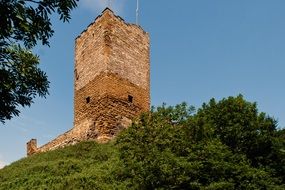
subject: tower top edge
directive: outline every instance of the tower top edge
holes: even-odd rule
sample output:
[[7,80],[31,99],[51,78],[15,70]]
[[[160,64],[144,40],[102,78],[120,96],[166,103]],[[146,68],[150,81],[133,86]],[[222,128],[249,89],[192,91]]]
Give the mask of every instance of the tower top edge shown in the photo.
[[93,22],[91,22],[78,36],[74,39],[76,40],[82,36],[88,29],[89,27],[93,25],[105,15],[109,14],[111,16],[115,18],[119,21],[125,24],[126,25],[140,29],[144,34],[148,35],[149,34],[145,31],[143,29],[141,26],[131,23],[127,23],[123,18],[117,15],[115,15],[115,14],[111,9],[107,7],[107,8],[104,9],[101,14],[96,17]]

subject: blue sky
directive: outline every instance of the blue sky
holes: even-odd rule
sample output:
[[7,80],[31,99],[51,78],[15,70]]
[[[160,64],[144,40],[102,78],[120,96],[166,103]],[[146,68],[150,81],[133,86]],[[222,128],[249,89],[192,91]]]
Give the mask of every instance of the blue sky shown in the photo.
[[[184,101],[198,108],[203,103],[213,97],[219,100],[224,97],[235,96],[241,93],[247,100],[258,103],[259,110],[267,113],[279,121],[279,127],[285,127],[285,90],[284,86],[285,78],[285,0],[279,0],[181,0],[177,1],[163,0],[140,0],[140,25],[150,34],[151,40],[151,105],[160,105],[164,102],[171,106]],[[107,0],[80,0],[79,6],[72,14],[72,19],[69,24],[59,22],[57,17],[52,18],[55,34],[52,38],[50,48],[39,46],[33,51],[41,57],[41,67],[46,71],[50,81],[50,95],[45,99],[36,99],[34,104],[29,108],[22,109],[20,117],[7,121],[5,125],[0,124],[0,167],[24,157],[26,153],[26,142],[32,138],[38,138],[38,144],[42,145],[69,129],[73,126],[73,76],[74,54],[74,40],[101,12],[107,6]],[[113,0],[112,7],[114,11],[128,22],[135,23],[136,0]]]

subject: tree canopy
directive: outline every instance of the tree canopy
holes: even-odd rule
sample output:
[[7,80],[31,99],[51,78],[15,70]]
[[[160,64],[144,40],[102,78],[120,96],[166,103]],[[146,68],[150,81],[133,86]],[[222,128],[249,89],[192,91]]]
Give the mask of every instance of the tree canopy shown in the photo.
[[236,97],[230,97],[217,102],[213,99],[206,103],[194,115],[192,107],[188,107],[185,103],[172,107],[163,106],[152,110],[150,113],[142,115],[138,121],[134,122],[130,128],[122,133],[117,140],[124,166],[126,169],[125,174],[127,178],[131,179],[133,185],[138,189],[282,189],[282,185],[285,181],[284,175],[285,157],[284,151],[285,145],[285,140],[281,136],[285,133],[277,129],[277,125],[275,120],[264,113],[259,113],[255,103],[246,102],[241,95]]
[[0,121],[3,123],[14,116],[19,115],[19,111],[18,106],[29,106],[33,103],[33,99],[37,96],[44,97],[48,94],[49,83],[46,74],[39,67],[39,57],[32,53],[32,48],[39,43],[49,46],[49,38],[53,35],[52,24],[49,17],[54,13],[59,14],[59,19],[65,22],[71,19],[70,13],[77,5],[77,0],[0,0],[0,16],[1,20],[0,25],[0,95]]

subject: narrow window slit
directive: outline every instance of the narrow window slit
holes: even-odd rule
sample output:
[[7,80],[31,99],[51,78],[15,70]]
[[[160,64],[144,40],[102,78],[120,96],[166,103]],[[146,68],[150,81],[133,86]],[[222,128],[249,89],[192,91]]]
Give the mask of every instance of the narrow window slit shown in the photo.
[[76,80],[78,80],[79,79],[79,75],[78,74],[77,69],[74,70]]
[[128,96],[128,101],[131,103],[133,103],[133,96],[129,95]]
[[86,99],[86,103],[90,103],[90,97],[87,97]]

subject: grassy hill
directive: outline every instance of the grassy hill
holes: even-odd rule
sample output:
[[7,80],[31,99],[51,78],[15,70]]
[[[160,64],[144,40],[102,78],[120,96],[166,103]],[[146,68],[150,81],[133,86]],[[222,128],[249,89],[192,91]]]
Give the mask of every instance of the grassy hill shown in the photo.
[[95,142],[83,142],[76,145],[57,150],[51,151],[50,152],[37,154],[20,160],[0,170],[0,190],[14,189],[12,190],[21,189],[70,189],[126,189],[126,182],[114,179],[120,171],[119,164],[118,150],[116,148],[112,143],[106,144],[98,144]]

